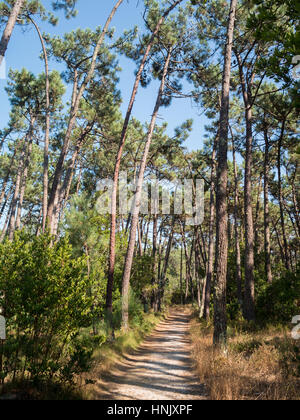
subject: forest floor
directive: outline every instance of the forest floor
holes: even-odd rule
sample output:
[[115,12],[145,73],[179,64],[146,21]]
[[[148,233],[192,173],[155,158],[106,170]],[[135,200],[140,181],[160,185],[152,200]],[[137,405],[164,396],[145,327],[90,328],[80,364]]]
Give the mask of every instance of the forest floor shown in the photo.
[[116,364],[110,373],[107,373],[97,380],[93,388],[93,399],[106,400],[197,400],[206,399],[205,388],[199,381],[191,355],[191,341],[189,335],[191,316],[190,309],[177,309],[170,310],[168,315],[145,340],[139,348],[130,354],[124,355],[121,361]]
[[197,313],[191,323],[192,357],[196,361],[198,377],[205,382],[209,400],[300,400],[300,342],[292,339],[288,326],[279,324],[262,327],[258,325],[248,324],[244,321],[232,321],[228,327],[228,346],[226,352],[216,351],[213,346],[213,325],[210,323],[200,322]]

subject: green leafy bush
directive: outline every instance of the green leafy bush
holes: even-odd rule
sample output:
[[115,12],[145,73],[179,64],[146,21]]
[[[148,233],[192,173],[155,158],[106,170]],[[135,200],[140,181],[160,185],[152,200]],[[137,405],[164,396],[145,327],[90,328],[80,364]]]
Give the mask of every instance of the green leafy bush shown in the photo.
[[88,292],[90,285],[86,275],[86,262],[84,258],[72,258],[72,249],[67,239],[62,239],[51,246],[51,237],[47,234],[36,237],[31,237],[24,233],[18,233],[13,242],[8,241],[0,245],[0,304],[3,308],[5,317],[7,321],[7,339],[2,350],[2,365],[0,369],[2,379],[40,381],[47,380],[71,383],[75,374],[88,370],[91,356],[91,350],[87,344],[79,339],[79,330],[91,324],[91,304]]
[[[144,310],[143,306],[141,302],[137,297],[135,293],[131,289],[129,299],[129,321],[131,326],[133,327],[141,324],[144,318]],[[113,321],[115,329],[120,329],[121,325],[122,317],[122,300],[121,296],[113,302]]]
[[258,319],[262,322],[270,321],[277,322],[291,322],[292,318],[300,313],[300,270],[299,267],[296,273],[287,272],[285,275],[278,279],[275,279],[272,284],[266,286],[266,287],[259,295],[257,299],[257,311]]

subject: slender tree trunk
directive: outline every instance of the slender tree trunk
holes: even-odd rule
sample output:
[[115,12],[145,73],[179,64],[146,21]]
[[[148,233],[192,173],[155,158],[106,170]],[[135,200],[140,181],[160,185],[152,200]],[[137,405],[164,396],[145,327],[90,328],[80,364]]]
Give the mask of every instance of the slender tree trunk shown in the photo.
[[244,196],[245,206],[245,238],[246,242],[245,251],[245,285],[244,308],[244,316],[249,321],[255,319],[255,301],[254,278],[254,237],[253,222],[252,199],[252,143],[253,139],[252,134],[252,112],[249,108],[246,110],[247,128],[246,154],[245,175],[245,192]]
[[50,87],[49,72],[48,57],[46,48],[44,40],[40,30],[38,26],[34,20],[30,16],[29,18],[37,32],[42,46],[44,58],[46,80],[45,84],[46,106],[46,125],[44,143],[44,150],[43,173],[43,202],[42,206],[43,210],[42,229],[45,233],[47,217],[48,196],[49,180],[48,182],[49,159],[49,147],[50,125]]
[[[182,240],[184,246],[184,250],[186,263],[186,281],[185,300],[185,304],[187,303],[189,290],[190,288],[191,298],[192,296],[192,285],[191,287],[192,282],[192,278],[191,261],[192,252],[191,251],[191,256],[188,255],[188,247],[186,242],[185,231],[185,226],[184,226],[180,223],[181,232]],[[193,249],[193,244],[192,247]]]
[[131,96],[125,118],[120,140],[119,149],[117,154],[114,172],[113,188],[111,196],[111,215],[110,238],[108,270],[108,277],[106,299],[106,307],[108,312],[112,312],[112,295],[114,280],[115,258],[116,228],[117,202],[117,194],[118,182],[121,160],[126,139],[128,127],[133,107],[142,75],[146,62],[161,26],[170,12],[182,2],[182,0],[177,0],[174,4],[169,7],[160,19],[151,37],[142,60],[138,71],[136,77]]
[[158,216],[155,214],[153,217],[153,238],[152,243],[153,241],[152,247],[153,245],[152,252],[153,265],[152,268],[153,273],[152,282],[153,291],[152,293],[152,297],[151,304],[152,302],[152,307],[155,311],[155,313],[158,309],[154,307],[156,300],[156,292],[155,287],[156,283],[157,263],[157,237],[158,233],[157,229],[158,225]]
[[218,151],[217,183],[216,206],[216,267],[215,297],[214,302],[214,344],[217,346],[226,344],[227,337],[226,291],[227,281],[228,236],[227,227],[228,222],[227,207],[227,194],[228,172],[227,156],[228,152],[229,107],[230,96],[231,63],[232,57],[233,35],[234,34],[237,0],[231,0],[227,37],[227,41],[225,50],[224,69],[223,73],[222,94],[220,117],[220,135]]
[[0,142],[0,154],[2,151],[2,149],[5,142],[8,137],[14,130],[15,126],[10,127],[9,129],[5,130],[4,134],[3,135]]
[[278,142],[277,166],[278,174],[278,195],[280,210],[280,216],[282,235],[283,239],[284,255],[284,262],[287,270],[290,270],[290,263],[288,250],[288,246],[286,232],[284,214],[283,196],[282,192],[281,177],[281,154],[282,144],[285,128],[285,119],[282,124],[281,133]]
[[20,161],[16,178],[15,189],[14,195],[12,201],[11,215],[10,218],[8,226],[9,236],[9,238],[12,242],[14,236],[15,228],[16,212],[20,190],[21,180],[24,162],[25,152],[26,154],[26,148],[28,137],[27,135],[24,141],[24,146],[22,152],[21,151]]
[[155,302],[154,304],[155,312],[158,312],[159,302],[159,286],[161,275],[161,269],[163,249],[164,249],[166,245],[166,241],[167,240],[163,241],[162,228],[160,231],[160,235],[158,249],[158,257],[157,276],[157,288],[155,291]]
[[272,279],[271,258],[270,235],[270,226],[269,203],[269,140],[267,130],[267,128],[264,129],[265,147],[264,174],[264,236],[265,258],[265,268],[267,280],[268,284],[272,283],[273,277]]
[[260,175],[259,179],[257,196],[256,207],[254,226],[255,237],[254,242],[255,256],[259,255],[262,249],[261,248],[261,244],[259,236],[259,224],[261,208],[261,203],[262,183],[262,175]]
[[143,255],[143,248],[142,241],[141,224],[139,220],[138,223],[138,227],[137,225],[138,234],[138,238],[139,252],[139,256],[142,257]]
[[1,219],[4,213],[6,207],[13,194],[13,188],[12,188],[6,193],[5,198],[3,204],[0,211],[0,219]]
[[11,216],[13,204],[13,199],[10,204],[8,212],[4,223],[2,232],[0,238],[0,243],[2,243],[8,230],[9,224],[9,223]]
[[24,160],[28,143],[32,140],[33,131],[34,119],[31,119],[30,126],[29,130],[25,138],[23,148],[20,157],[20,161],[17,173],[15,185],[15,190],[14,195],[12,201],[12,206],[10,219],[8,227],[9,236],[9,240],[13,241],[13,238],[16,226],[16,211],[19,198],[21,183],[22,174],[24,166]]
[[32,149],[33,137],[31,136],[28,143],[28,147],[27,156],[26,160],[24,164],[24,168],[21,187],[19,200],[17,212],[16,223],[16,229],[19,230],[21,226],[21,218],[23,203],[25,195],[26,188],[29,169],[32,151]]
[[165,288],[166,282],[166,276],[169,263],[169,260],[172,248],[174,235],[175,218],[174,214],[172,218],[171,231],[169,237],[164,263],[162,273],[160,279],[159,289],[158,300],[158,311],[160,312],[162,308],[162,303],[164,295]]
[[94,120],[87,125],[87,126],[83,133],[77,141],[75,149],[71,159],[70,160],[67,168],[65,177],[63,183],[61,187],[59,185],[54,208],[53,220],[52,231],[52,235],[56,236],[60,219],[67,204],[69,197],[73,178],[74,174],[74,170],[78,156],[80,152],[87,135],[89,134],[92,129],[94,125]]
[[181,245],[180,252],[180,302],[182,306],[183,304],[183,248]]
[[83,168],[82,167],[80,162],[80,166],[79,173],[77,182],[76,191],[76,195],[80,194],[79,193],[81,181]]
[[24,0],[16,0],[12,9],[7,23],[2,36],[0,43],[0,67],[2,63],[11,37],[11,36],[22,7],[24,3]]
[[122,321],[123,329],[127,330],[129,326],[128,323],[129,287],[131,271],[133,259],[134,247],[136,239],[136,233],[138,225],[139,215],[141,203],[142,192],[142,188],[147,161],[148,156],[156,121],[165,87],[165,83],[168,71],[171,55],[171,51],[170,49],[164,66],[162,78],[157,98],[148,132],[147,139],[139,173],[133,206],[131,227],[130,236],[126,258],[125,263],[122,286]]
[[[205,287],[205,286],[201,284],[200,272],[201,266],[200,258],[199,239],[199,227],[195,226],[194,232],[195,242],[195,265],[197,288],[197,302],[199,310],[200,317],[204,316],[203,315],[202,310],[204,313],[204,305],[202,305],[201,296],[201,287],[202,285],[204,291]],[[204,282],[205,284],[205,280],[201,280]]]
[[193,265],[193,259],[195,243],[195,237],[193,237],[190,253],[189,260],[190,273],[189,280],[190,293],[192,298],[192,304],[194,301],[194,295],[193,278],[193,273],[192,269]]
[[281,243],[280,237],[277,227],[278,222],[275,223],[273,220],[273,228],[276,234],[276,236],[280,252],[281,258],[281,259],[283,262],[285,257],[284,255],[284,251],[283,247]]
[[146,254],[147,247],[148,241],[149,232],[150,224],[150,218],[147,224],[147,228],[144,241],[144,254]]
[[299,239],[300,237],[300,210],[299,208],[297,196],[295,182],[297,178],[298,180],[298,172],[299,174],[298,167],[298,162],[296,162],[295,172],[293,178],[291,182],[292,188],[292,197],[294,209],[294,214],[296,222],[297,227],[297,231],[296,234]]
[[244,76],[242,61],[240,55],[236,53],[239,65],[240,79],[243,95],[245,109],[246,129],[246,152],[245,171],[244,194],[245,216],[245,282],[244,307],[244,316],[246,320],[250,321],[255,319],[255,295],[254,272],[254,233],[253,220],[252,197],[252,170],[253,162],[252,153],[253,143],[252,120],[253,120],[251,98],[251,93]]
[[75,88],[73,92],[75,94],[72,103],[71,111],[68,126],[63,145],[56,167],[49,199],[47,216],[50,224],[50,228],[52,231],[53,225],[52,221],[54,209],[54,205],[58,192],[59,186],[63,171],[63,167],[69,147],[72,132],[76,122],[77,115],[79,110],[80,102],[85,90],[93,77],[96,65],[96,61],[102,44],[107,33],[111,22],[118,9],[123,2],[123,0],[119,0],[114,7],[107,20],[93,53],[90,68],[78,92]]
[[233,134],[232,137],[233,159],[234,172],[235,186],[235,192],[234,214],[235,236],[235,242],[236,264],[236,273],[235,271],[237,290],[237,298],[241,308],[243,303],[242,292],[242,281],[241,262],[240,239],[238,220],[238,206],[239,202],[238,179],[238,172],[236,159],[236,155],[235,144]]
[[[9,179],[11,175],[11,168],[13,167],[16,153],[16,150],[14,150],[13,156],[12,156],[10,161],[9,168],[5,177],[3,181],[1,194],[0,197],[0,207],[2,204],[3,200],[6,200],[7,198],[6,189]],[[1,219],[1,215],[0,217]]]
[[210,212],[209,235],[209,248],[208,255],[207,272],[205,281],[204,296],[204,309],[203,314],[204,318],[208,320],[210,317],[210,308],[211,292],[212,286],[213,272],[215,240],[214,236],[215,214],[215,188],[216,166],[216,158],[217,138],[214,143],[212,157],[211,183],[210,198]]
[[188,303],[189,287],[189,276],[190,278],[189,271],[189,266],[188,257],[186,253],[185,254],[185,288],[184,303],[186,304]]

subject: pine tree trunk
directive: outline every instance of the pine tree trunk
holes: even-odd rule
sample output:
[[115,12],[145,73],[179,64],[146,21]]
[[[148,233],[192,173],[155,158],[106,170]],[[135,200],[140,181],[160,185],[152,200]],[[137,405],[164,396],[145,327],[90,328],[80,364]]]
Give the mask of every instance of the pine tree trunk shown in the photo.
[[149,232],[150,226],[150,219],[147,224],[147,228],[144,241],[144,254],[146,254],[147,247],[148,241]]
[[[2,204],[4,199],[5,202],[7,198],[6,189],[9,179],[11,175],[11,168],[13,167],[16,153],[16,151],[15,149],[13,155],[11,158],[8,171],[3,181],[1,194],[0,197],[0,207]],[[0,217],[0,219],[2,215],[1,213]]]
[[139,256],[142,257],[143,255],[143,248],[142,241],[141,224],[139,220],[138,223],[138,228],[137,226],[138,232],[138,238],[139,252]]
[[191,280],[191,273],[190,258],[189,258],[187,246],[185,234],[185,225],[181,223],[180,224],[181,233],[182,239],[184,252],[185,256],[186,266],[186,283],[185,296],[184,300],[185,304],[187,303],[188,299],[189,287]]
[[[201,298],[201,288],[205,288],[204,283],[202,287],[202,281],[203,281],[200,277],[200,272],[201,264],[200,259],[199,238],[199,227],[195,226],[194,232],[195,242],[195,265],[197,288],[197,302],[199,310],[200,317],[201,317],[203,316],[202,309],[203,306],[203,313],[204,311],[204,305],[202,305]],[[204,297],[204,292],[203,294],[203,299]]]
[[13,194],[13,188],[11,188],[5,195],[5,196],[2,207],[1,206],[0,215],[0,219],[1,219],[4,213],[5,209],[7,206],[7,205]]
[[254,278],[254,236],[253,221],[252,198],[252,144],[253,140],[252,133],[252,110],[247,107],[246,114],[247,133],[246,136],[246,153],[245,176],[244,196],[245,206],[245,285],[244,308],[244,315],[247,321],[255,320],[255,301]]
[[162,303],[164,295],[166,282],[166,276],[169,263],[169,260],[172,248],[174,235],[175,218],[174,214],[172,218],[171,231],[169,237],[164,263],[159,285],[158,304],[158,311],[160,312],[162,308]]
[[287,270],[290,270],[290,263],[288,250],[288,246],[286,232],[284,214],[283,196],[282,192],[281,177],[281,152],[282,144],[285,128],[285,121],[283,121],[281,130],[281,134],[278,141],[278,151],[277,160],[278,182],[278,197],[280,209],[280,218],[282,234],[284,251],[284,260],[285,266]]
[[241,307],[243,303],[242,292],[242,283],[241,262],[240,239],[239,231],[238,218],[238,205],[239,201],[238,182],[238,174],[236,158],[236,153],[234,139],[232,135],[233,158],[234,173],[235,185],[235,191],[234,195],[235,195],[234,213],[235,235],[235,241],[236,263],[236,270],[235,277],[236,275],[237,295],[238,301]]
[[122,156],[127,134],[128,127],[133,107],[138,90],[144,68],[148,57],[161,26],[170,12],[182,2],[182,0],[177,0],[174,4],[170,6],[160,19],[151,37],[142,60],[138,71],[136,77],[126,114],[120,140],[119,148],[116,159],[113,182],[113,188],[111,196],[111,213],[110,236],[109,256],[108,265],[108,279],[107,283],[106,306],[108,312],[112,312],[112,295],[114,280],[115,258],[116,232],[117,199],[118,181]]
[[22,7],[24,3],[24,0],[16,0],[12,9],[7,23],[2,36],[0,43],[0,67],[2,63],[11,37],[11,36]]
[[153,261],[152,272],[153,270],[152,285],[153,289],[151,303],[152,308],[156,311],[158,310],[154,307],[156,300],[156,292],[155,287],[156,283],[157,263],[157,237],[158,233],[157,229],[158,225],[158,216],[155,214],[153,217],[153,230],[152,251],[152,257]]
[[44,150],[43,173],[43,202],[42,206],[43,210],[42,231],[45,232],[47,219],[48,194],[49,182],[48,178],[49,162],[49,147],[50,125],[50,87],[49,72],[48,57],[46,48],[44,40],[40,30],[38,26],[34,20],[30,17],[29,19],[33,24],[37,32],[42,46],[44,58],[45,70],[46,81],[45,85],[46,107],[46,125],[44,143]]
[[222,345],[226,345],[227,337],[226,291],[227,281],[228,236],[227,227],[228,222],[227,207],[227,196],[228,166],[227,162],[228,146],[229,112],[230,92],[231,67],[233,40],[237,2],[237,0],[231,0],[227,37],[227,41],[225,50],[224,69],[223,73],[222,94],[220,117],[220,135],[218,151],[217,183],[216,206],[216,277],[215,288],[214,311],[214,344],[217,346]]
[[270,226],[269,203],[269,140],[268,135],[267,128],[264,129],[265,147],[264,174],[264,236],[265,258],[265,268],[267,280],[269,284],[273,281],[272,275],[271,264],[271,258],[270,235]]
[[74,84],[72,104],[68,126],[59,158],[55,169],[52,186],[49,199],[47,214],[51,232],[55,226],[56,222],[53,217],[55,203],[57,200],[57,194],[59,194],[59,186],[63,172],[63,168],[66,156],[68,152],[72,133],[75,126],[81,99],[94,74],[98,54],[101,46],[108,31],[111,22],[117,10],[124,0],[119,0],[114,7],[106,22],[106,23],[100,35],[94,50],[89,70],[78,92],[76,86],[76,78]]
[[204,296],[204,306],[203,317],[208,320],[210,317],[210,306],[211,294],[213,275],[214,253],[215,247],[214,229],[215,221],[215,188],[216,166],[216,158],[217,138],[214,143],[212,157],[211,183],[210,198],[210,212],[209,235],[209,247],[207,268],[207,272],[205,281]]
[[183,305],[183,249],[181,245],[180,252],[180,304]]
[[59,220],[63,214],[65,208],[67,204],[70,194],[74,174],[74,170],[78,156],[80,152],[87,135],[91,131],[94,124],[94,120],[93,122],[89,123],[83,133],[79,138],[76,143],[75,151],[73,153],[72,157],[69,162],[67,167],[66,174],[62,186],[58,188],[58,191],[54,208],[53,223],[52,233],[55,237],[57,234]]
[[0,239],[0,243],[2,243],[4,239],[9,227],[9,223],[11,216],[13,204],[13,199],[12,199],[8,210],[6,218],[4,223],[3,228]]
[[21,218],[23,203],[25,195],[26,188],[29,169],[32,150],[33,137],[31,136],[28,143],[28,148],[26,160],[24,165],[24,169],[22,179],[22,183],[21,187],[19,200],[17,212],[16,223],[16,229],[19,230],[21,226]]
[[262,175],[260,175],[259,179],[257,196],[256,207],[255,219],[254,226],[255,238],[254,240],[255,258],[259,255],[262,250],[261,247],[261,242],[259,236],[259,223],[261,208],[261,203],[262,183]]
[[244,193],[245,219],[245,281],[244,306],[243,310],[245,319],[250,321],[255,319],[255,295],[254,272],[254,227],[253,220],[252,197],[252,173],[253,159],[252,155],[253,141],[253,120],[250,88],[247,85],[243,71],[242,61],[240,55],[236,53],[239,65],[240,80],[242,89],[245,109],[246,129],[246,149],[245,170]]
[[33,131],[34,119],[31,119],[30,126],[29,130],[24,140],[23,148],[20,156],[19,165],[16,177],[14,196],[13,195],[12,203],[11,214],[8,227],[9,239],[11,242],[13,239],[16,226],[16,212],[20,193],[21,183],[22,174],[24,169],[24,161],[26,153],[27,144],[32,141]]
[[163,94],[171,56],[171,50],[169,50],[164,67],[162,78],[157,98],[148,132],[147,138],[144,151],[138,178],[134,200],[133,206],[130,236],[125,263],[122,284],[122,325],[124,330],[129,329],[128,320],[129,290],[130,278],[133,259],[134,249],[136,238],[136,234],[138,226],[140,207],[141,205],[142,189],[149,151],[156,122]]

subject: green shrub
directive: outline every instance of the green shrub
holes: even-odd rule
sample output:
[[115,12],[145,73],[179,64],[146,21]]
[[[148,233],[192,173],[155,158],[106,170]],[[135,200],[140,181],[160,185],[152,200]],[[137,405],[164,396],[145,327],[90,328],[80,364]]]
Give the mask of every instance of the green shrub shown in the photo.
[[7,241],[0,246],[0,287],[1,295],[0,306],[4,307],[4,312],[7,323],[7,339],[2,350],[1,378],[9,380],[52,381],[72,382],[74,375],[88,370],[91,350],[84,341],[79,339],[79,330],[91,324],[91,304],[88,292],[90,285],[86,276],[86,262],[84,258],[72,258],[72,249],[67,239],[63,239],[51,246],[51,237],[47,234],[36,237],[31,237],[24,233],[18,233],[13,242]]
[[270,321],[277,322],[291,322],[292,318],[300,313],[300,270],[299,267],[296,273],[288,272],[278,280],[275,279],[272,284],[268,285],[259,295],[257,299],[257,313],[258,319],[262,322]]
[[[131,326],[140,325],[143,320],[144,316],[144,310],[143,306],[141,302],[137,297],[135,293],[134,293],[131,288],[129,298],[129,321]],[[122,317],[122,299],[119,294],[119,298],[114,301],[113,306],[113,321],[115,329],[120,329],[121,325]]]
[[242,353],[246,355],[250,356],[257,350],[261,347],[263,343],[262,342],[255,339],[250,339],[252,340],[241,342],[231,344],[231,348],[236,352],[238,353]]

